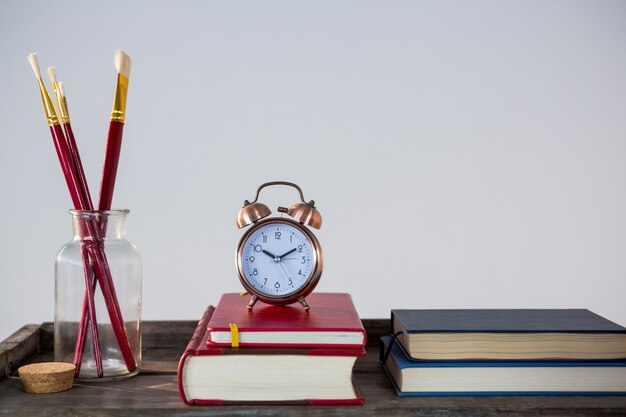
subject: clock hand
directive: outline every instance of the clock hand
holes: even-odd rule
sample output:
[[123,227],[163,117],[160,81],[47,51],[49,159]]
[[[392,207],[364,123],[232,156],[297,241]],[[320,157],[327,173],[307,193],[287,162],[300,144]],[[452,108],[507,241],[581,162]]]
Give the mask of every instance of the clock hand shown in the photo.
[[296,251],[297,249],[298,248],[294,248],[289,251],[285,253],[278,257],[281,259],[282,259],[286,256]]
[[265,250],[262,250],[263,253],[271,257],[276,262],[278,262],[277,259],[280,260],[280,258],[277,258],[275,255],[268,251],[264,249]]
[[288,274],[288,273],[282,263],[279,263],[279,265],[283,271],[285,275],[288,278],[286,279],[290,279],[289,275]]

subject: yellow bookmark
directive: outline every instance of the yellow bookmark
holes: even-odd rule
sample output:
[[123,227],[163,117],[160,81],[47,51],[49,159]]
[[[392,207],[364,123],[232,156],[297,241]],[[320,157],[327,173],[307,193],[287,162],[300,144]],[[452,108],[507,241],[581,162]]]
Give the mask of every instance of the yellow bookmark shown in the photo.
[[239,337],[238,328],[236,324],[234,323],[229,323],[231,335],[231,347],[235,348],[240,346],[239,345]]

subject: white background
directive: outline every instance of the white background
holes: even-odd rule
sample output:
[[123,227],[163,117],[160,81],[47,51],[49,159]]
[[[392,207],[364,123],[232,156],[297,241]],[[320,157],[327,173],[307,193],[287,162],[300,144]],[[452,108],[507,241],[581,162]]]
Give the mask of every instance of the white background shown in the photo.
[[[257,186],[268,180],[290,180],[302,186],[306,199],[314,199],[325,220],[318,236],[326,253],[326,267],[318,290],[351,292],[362,318],[387,317],[392,308],[588,308],[626,326],[626,2],[620,1],[505,1],[129,1],[85,2],[1,1],[0,13],[0,340],[24,324],[53,320],[54,290],[53,261],[57,249],[71,237],[70,201],[43,114],[38,89],[25,56],[37,50],[43,69],[53,64],[66,87],[73,124],[93,195],[97,193],[115,81],[113,51],[124,48],[133,58],[125,134],[113,206],[129,208],[128,238],[138,245],[144,257],[144,319],[198,319],[208,303],[215,303],[223,292],[241,291],[235,272],[234,253],[240,234],[234,219],[244,199],[252,199]],[[271,208],[296,202],[296,192],[271,188],[260,196]]]

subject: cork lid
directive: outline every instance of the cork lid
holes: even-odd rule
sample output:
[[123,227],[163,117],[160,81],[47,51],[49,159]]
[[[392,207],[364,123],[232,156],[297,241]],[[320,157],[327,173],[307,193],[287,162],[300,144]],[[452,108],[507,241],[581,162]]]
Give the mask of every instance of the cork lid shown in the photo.
[[23,366],[18,369],[19,376],[22,382],[22,388],[25,392],[32,393],[52,393],[64,391],[70,389],[73,383],[73,378],[75,370],[75,365],[70,363],[56,362],[44,362],[40,363],[36,363]]

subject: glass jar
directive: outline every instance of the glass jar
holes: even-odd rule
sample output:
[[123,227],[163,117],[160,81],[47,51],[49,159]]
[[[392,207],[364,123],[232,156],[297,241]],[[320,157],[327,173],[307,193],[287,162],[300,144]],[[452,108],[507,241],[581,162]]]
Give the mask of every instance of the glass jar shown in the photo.
[[[55,361],[72,362],[77,366],[76,377],[80,379],[117,379],[136,375],[141,364],[141,317],[142,261],[137,248],[126,239],[126,223],[129,210],[94,211],[70,210],[73,223],[74,238],[59,250],[55,263],[55,306],[54,351]],[[93,325],[92,313],[96,319]]]

